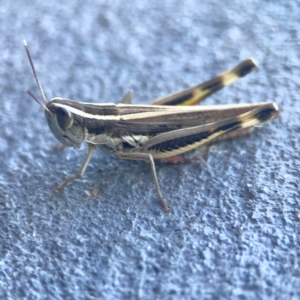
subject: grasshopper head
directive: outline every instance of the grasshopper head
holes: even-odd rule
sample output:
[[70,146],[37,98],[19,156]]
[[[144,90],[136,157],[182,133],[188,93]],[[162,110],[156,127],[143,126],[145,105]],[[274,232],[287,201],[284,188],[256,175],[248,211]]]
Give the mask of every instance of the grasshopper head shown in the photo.
[[80,145],[84,138],[84,130],[82,114],[82,109],[80,104],[74,101],[61,98],[53,98],[49,103],[47,100],[37,75],[35,69],[27,44],[26,40],[24,40],[24,46],[38,87],[44,102],[39,101],[30,91],[27,91],[33,99],[37,102],[44,108],[45,114],[49,127],[56,138],[63,144],[67,146],[76,148],[80,147]]
[[61,98],[54,98],[46,104],[45,114],[47,122],[51,131],[58,141],[67,146],[71,147],[78,148],[84,139],[84,132],[83,119],[81,114],[80,116],[81,108],[79,103],[74,101]]

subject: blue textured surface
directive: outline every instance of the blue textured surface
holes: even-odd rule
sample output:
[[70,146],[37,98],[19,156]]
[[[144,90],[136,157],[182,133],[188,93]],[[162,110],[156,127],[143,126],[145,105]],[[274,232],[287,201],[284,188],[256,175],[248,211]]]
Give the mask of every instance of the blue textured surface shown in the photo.
[[[300,102],[299,1],[215,1],[133,1],[110,4],[106,1],[60,1],[55,6],[53,1],[15,2],[3,0],[1,4],[1,53],[0,76],[1,98],[0,123],[0,299],[278,299],[300,299],[299,238],[299,165]],[[172,209],[170,213],[163,212],[157,199],[148,165],[141,162],[120,161],[99,151],[93,158],[83,179],[72,184],[60,194],[52,194],[51,189],[79,168],[87,149],[59,151],[51,149],[56,142],[46,124],[42,110],[23,90],[27,88],[39,95],[22,44],[23,37],[27,39],[41,82],[49,99],[55,96],[91,102],[118,102],[129,89],[135,92],[134,103],[145,103],[159,96],[197,84],[234,66],[241,60],[252,56],[260,66],[258,71],[207,100],[207,104],[273,101],[282,106],[281,118],[256,130],[249,135],[212,145],[204,156],[207,162],[206,166],[196,163],[177,165],[157,164],[157,171],[163,194]],[[96,196],[88,198],[85,192],[100,188]]]

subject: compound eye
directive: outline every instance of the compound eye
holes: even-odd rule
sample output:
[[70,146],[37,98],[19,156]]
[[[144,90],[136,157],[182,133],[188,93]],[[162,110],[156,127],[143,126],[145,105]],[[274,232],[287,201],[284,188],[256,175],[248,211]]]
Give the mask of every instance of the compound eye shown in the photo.
[[74,119],[74,117],[72,113],[67,109],[63,107],[58,107],[60,108],[57,108],[55,113],[56,115],[57,121],[59,125],[60,128],[64,131],[65,131],[72,126]]

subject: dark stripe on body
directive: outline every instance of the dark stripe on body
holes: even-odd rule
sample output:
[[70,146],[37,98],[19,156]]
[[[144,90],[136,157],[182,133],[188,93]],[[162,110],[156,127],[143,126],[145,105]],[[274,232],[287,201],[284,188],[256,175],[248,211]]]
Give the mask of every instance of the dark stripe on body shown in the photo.
[[236,130],[237,128],[241,123],[240,121],[236,121],[219,127],[213,130],[206,131],[191,135],[175,139],[162,142],[154,145],[148,148],[149,151],[154,150],[160,152],[166,152],[181,148],[199,142],[204,139],[206,139],[211,135],[220,131],[228,132],[231,130]]
[[88,130],[89,134],[93,134],[96,135],[101,134],[105,134],[103,133],[110,135],[112,134],[118,121],[116,120],[99,120],[87,118],[84,119],[85,123],[85,128]]
[[231,129],[234,128],[236,129],[237,126],[243,123],[239,121],[235,121],[237,122],[234,122],[227,124],[224,125],[219,127],[212,132],[214,133],[220,131],[226,131]]
[[154,150],[158,152],[166,152],[181,148],[186,146],[191,145],[201,140],[206,138],[211,135],[211,131],[206,131],[204,132],[196,134],[167,141],[162,142],[158,144],[156,144],[150,147],[149,148],[150,151]]

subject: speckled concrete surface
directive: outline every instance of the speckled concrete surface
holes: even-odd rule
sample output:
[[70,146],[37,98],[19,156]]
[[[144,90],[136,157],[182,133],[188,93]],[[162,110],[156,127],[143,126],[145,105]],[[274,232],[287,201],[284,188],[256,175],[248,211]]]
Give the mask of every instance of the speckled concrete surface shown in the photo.
[[[74,1],[54,2],[35,1],[27,2],[2,0],[1,5],[0,85],[1,89],[0,131],[0,299],[300,299],[299,240],[299,191],[300,75],[299,26],[300,5],[298,1],[215,1],[131,1],[127,3],[120,1]],[[238,83],[206,100],[207,104],[275,101],[282,109],[281,118],[257,129],[249,135],[214,144],[203,155],[207,162],[205,166],[196,162],[182,165],[157,164],[157,171],[163,194],[171,208],[170,214],[163,212],[156,197],[149,166],[141,162],[120,161],[99,151],[93,158],[83,179],[72,184],[60,194],[52,194],[51,189],[79,168],[87,149],[59,151],[52,149],[56,142],[48,128],[41,108],[23,91],[27,88],[39,95],[22,44],[23,37],[27,39],[39,76],[48,98],[58,96],[89,102],[118,102],[129,89],[135,92],[134,103],[145,103],[157,97],[204,81],[237,64],[241,60],[253,56],[260,69]],[[99,190],[97,195],[88,197],[86,191]]]

